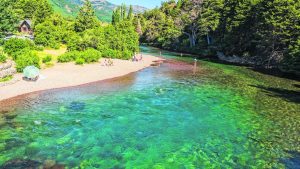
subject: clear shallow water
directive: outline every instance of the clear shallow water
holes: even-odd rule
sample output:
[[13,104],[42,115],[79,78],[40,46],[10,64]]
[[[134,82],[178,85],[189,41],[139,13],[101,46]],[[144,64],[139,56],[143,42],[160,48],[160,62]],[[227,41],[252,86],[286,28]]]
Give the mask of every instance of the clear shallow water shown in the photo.
[[[41,165],[47,161],[51,160],[70,168],[199,168],[298,168],[300,147],[299,142],[299,82],[260,74],[244,68],[224,65],[204,61],[200,61],[195,73],[191,63],[193,59],[176,58],[176,54],[163,51],[164,57],[175,59],[156,67],[151,68],[120,78],[78,87],[46,91],[28,95],[0,104],[2,110],[7,110],[0,117],[0,165],[6,166],[16,163],[16,159],[22,159],[22,165],[35,161]],[[142,48],[143,52],[159,55],[159,51],[153,48]]]

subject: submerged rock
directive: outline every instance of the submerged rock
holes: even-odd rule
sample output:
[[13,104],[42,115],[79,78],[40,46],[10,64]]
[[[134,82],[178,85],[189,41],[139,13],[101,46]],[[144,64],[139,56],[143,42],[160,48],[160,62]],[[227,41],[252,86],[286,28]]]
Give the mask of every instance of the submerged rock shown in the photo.
[[5,150],[10,150],[10,149],[22,146],[25,144],[26,144],[26,142],[20,139],[14,138],[9,138],[11,139],[6,139],[5,142]]
[[69,109],[76,111],[80,111],[84,109],[85,109],[86,104],[82,102],[73,102],[69,105]]
[[45,161],[44,162],[44,166],[43,164],[44,169],[49,169],[56,165],[56,162],[53,160],[47,160]]
[[0,167],[2,169],[37,169],[42,167],[40,162],[32,160],[27,160],[17,159],[13,159],[15,160],[10,160],[8,161]]
[[103,119],[107,119],[115,117],[113,116],[115,115],[108,113],[103,113],[105,114],[101,114],[101,116]]
[[15,119],[18,115],[15,113],[6,113],[5,112],[4,117],[6,120],[11,120]]

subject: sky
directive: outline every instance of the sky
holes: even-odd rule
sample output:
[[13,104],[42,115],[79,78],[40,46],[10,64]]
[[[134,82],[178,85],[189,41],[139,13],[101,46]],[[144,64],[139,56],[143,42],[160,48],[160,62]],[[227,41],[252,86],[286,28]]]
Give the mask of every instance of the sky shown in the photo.
[[155,6],[160,6],[162,1],[163,0],[108,0],[108,1],[113,3],[119,5],[123,3],[127,4],[125,5],[130,5],[130,4],[134,5],[138,5],[143,6],[150,9],[157,7]]

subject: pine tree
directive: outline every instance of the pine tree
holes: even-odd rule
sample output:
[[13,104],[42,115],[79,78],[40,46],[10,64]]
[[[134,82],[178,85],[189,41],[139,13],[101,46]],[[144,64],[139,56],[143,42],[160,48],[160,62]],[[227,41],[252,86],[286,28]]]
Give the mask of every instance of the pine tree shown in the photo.
[[34,24],[36,25],[43,22],[49,17],[53,14],[53,10],[51,6],[47,0],[39,0],[38,3],[38,5],[34,7],[37,7],[37,9],[35,9],[35,12],[33,18]]
[[112,24],[114,25],[119,22],[121,21],[121,7],[116,8],[113,12],[112,19]]
[[127,5],[123,4],[121,6],[121,19],[124,20],[126,19],[126,6]]
[[95,15],[95,12],[90,1],[89,0],[85,0],[85,2],[83,6],[80,10],[77,17],[76,16],[75,27],[75,31],[80,32],[82,32],[88,29],[90,29],[96,27],[97,23],[97,19]]
[[130,6],[127,18],[128,20],[132,21],[132,20],[134,16],[133,9],[132,5],[130,5]]

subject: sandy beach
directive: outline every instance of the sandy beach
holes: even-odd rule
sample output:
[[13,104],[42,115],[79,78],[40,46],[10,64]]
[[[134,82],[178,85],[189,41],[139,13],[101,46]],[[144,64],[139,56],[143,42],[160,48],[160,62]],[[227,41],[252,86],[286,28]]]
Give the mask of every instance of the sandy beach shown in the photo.
[[[130,73],[135,72],[150,66],[155,61],[163,60],[160,58],[148,55],[144,55],[142,61],[138,62],[134,62],[122,60],[114,59],[114,65],[110,67],[104,66],[100,63],[86,64],[82,66],[76,65],[73,63],[59,63],[54,66],[50,68],[45,69],[40,72],[41,75],[38,81],[34,82],[30,82],[22,80],[23,74],[15,74],[15,79],[19,80],[14,84],[6,86],[0,87],[0,101],[2,101],[10,98],[29,93],[39,91],[58,88],[75,86],[98,81],[118,77],[123,76]],[[103,62],[104,59],[100,60]]]

